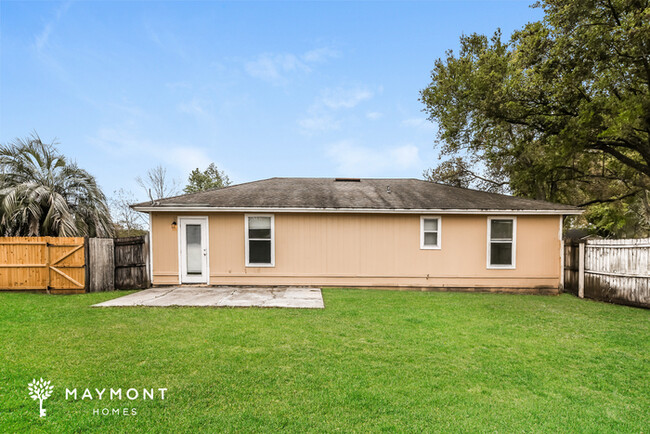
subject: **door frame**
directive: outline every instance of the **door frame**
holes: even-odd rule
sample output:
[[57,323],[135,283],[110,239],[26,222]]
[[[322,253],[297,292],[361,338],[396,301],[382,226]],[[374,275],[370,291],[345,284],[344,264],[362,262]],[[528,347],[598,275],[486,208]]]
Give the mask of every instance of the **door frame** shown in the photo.
[[[178,262],[179,284],[190,284],[194,283],[203,284],[209,284],[210,278],[210,257],[209,234],[209,216],[177,216],[178,236]],[[205,223],[205,230],[202,234],[202,242],[205,242],[206,255],[205,256],[205,276],[203,280],[191,282],[184,282],[183,279],[183,222],[187,223],[188,220],[199,220],[203,223]]]

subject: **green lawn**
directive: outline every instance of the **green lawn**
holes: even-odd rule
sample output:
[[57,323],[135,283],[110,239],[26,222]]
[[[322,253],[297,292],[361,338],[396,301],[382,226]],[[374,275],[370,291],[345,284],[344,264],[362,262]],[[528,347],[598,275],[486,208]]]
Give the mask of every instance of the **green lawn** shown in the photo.
[[[64,296],[0,293],[0,432],[79,432],[88,430],[136,432],[259,431],[389,431],[648,432],[650,411],[650,311],[569,297],[451,293],[430,293],[332,289],[324,291],[325,310],[173,308],[89,308],[91,304],[126,294],[122,292]],[[77,387],[80,393],[87,388],[167,388],[166,400],[96,400],[65,400],[65,389]],[[28,398],[27,382],[42,377],[53,382],[54,394],[44,402],[48,417],[38,418],[38,402]],[[136,408],[136,416],[94,416],[93,409]]]

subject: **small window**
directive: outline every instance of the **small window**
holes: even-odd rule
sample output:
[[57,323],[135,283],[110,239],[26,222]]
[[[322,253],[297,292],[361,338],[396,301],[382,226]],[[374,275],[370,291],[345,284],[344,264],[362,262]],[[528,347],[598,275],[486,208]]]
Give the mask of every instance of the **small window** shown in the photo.
[[274,219],[272,215],[246,215],[246,266],[274,266]]
[[488,268],[515,268],[515,248],[516,218],[502,218],[490,217],[488,220]]
[[421,219],[421,249],[440,249],[441,243],[441,221],[440,217],[427,217],[423,216]]

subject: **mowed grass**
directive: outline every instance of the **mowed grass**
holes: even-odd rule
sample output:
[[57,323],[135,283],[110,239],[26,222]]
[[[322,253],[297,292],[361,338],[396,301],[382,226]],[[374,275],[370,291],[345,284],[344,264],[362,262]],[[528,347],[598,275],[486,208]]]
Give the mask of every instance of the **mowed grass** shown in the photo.
[[[366,431],[648,432],[650,411],[650,311],[578,299],[571,296],[527,296],[487,294],[433,293],[324,289],[325,310],[174,308],[90,308],[91,304],[126,294],[122,292],[64,296],[0,293],[0,432],[79,432],[93,430],[105,432],[163,432],[236,431],[243,432]],[[167,388],[166,400],[100,400],[65,400],[65,388],[76,388],[81,392],[85,388]],[[28,398],[27,382],[42,377],[53,382],[54,394],[44,402],[48,417],[38,418],[38,402]],[[136,408],[137,416],[94,416],[93,409]]]

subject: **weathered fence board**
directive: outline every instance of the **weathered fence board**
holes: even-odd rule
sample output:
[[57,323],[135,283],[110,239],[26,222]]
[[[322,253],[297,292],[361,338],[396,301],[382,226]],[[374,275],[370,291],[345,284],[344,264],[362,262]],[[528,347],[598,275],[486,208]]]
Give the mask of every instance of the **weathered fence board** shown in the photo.
[[149,268],[149,258],[148,235],[145,236],[118,238],[114,240],[115,257],[115,289],[141,289],[150,287]]
[[85,291],[85,270],[84,239],[77,237],[1,237],[0,242],[0,290],[43,290],[55,293],[81,293]]
[[584,274],[584,284],[583,288],[585,297],[608,301],[621,304],[650,307],[650,238],[645,239],[609,240],[589,240],[584,243],[584,264],[576,264],[575,258],[579,243],[565,243],[565,263],[571,265],[565,265],[565,291],[579,293],[578,277],[581,269]]
[[88,260],[88,283],[87,288],[88,292],[97,292],[112,291],[115,289],[114,280],[114,247],[112,238],[90,238],[87,240]]
[[564,271],[565,274],[564,279],[564,292],[568,292],[578,296],[579,263],[579,251],[578,244],[579,243],[567,240],[564,245],[565,252]]

